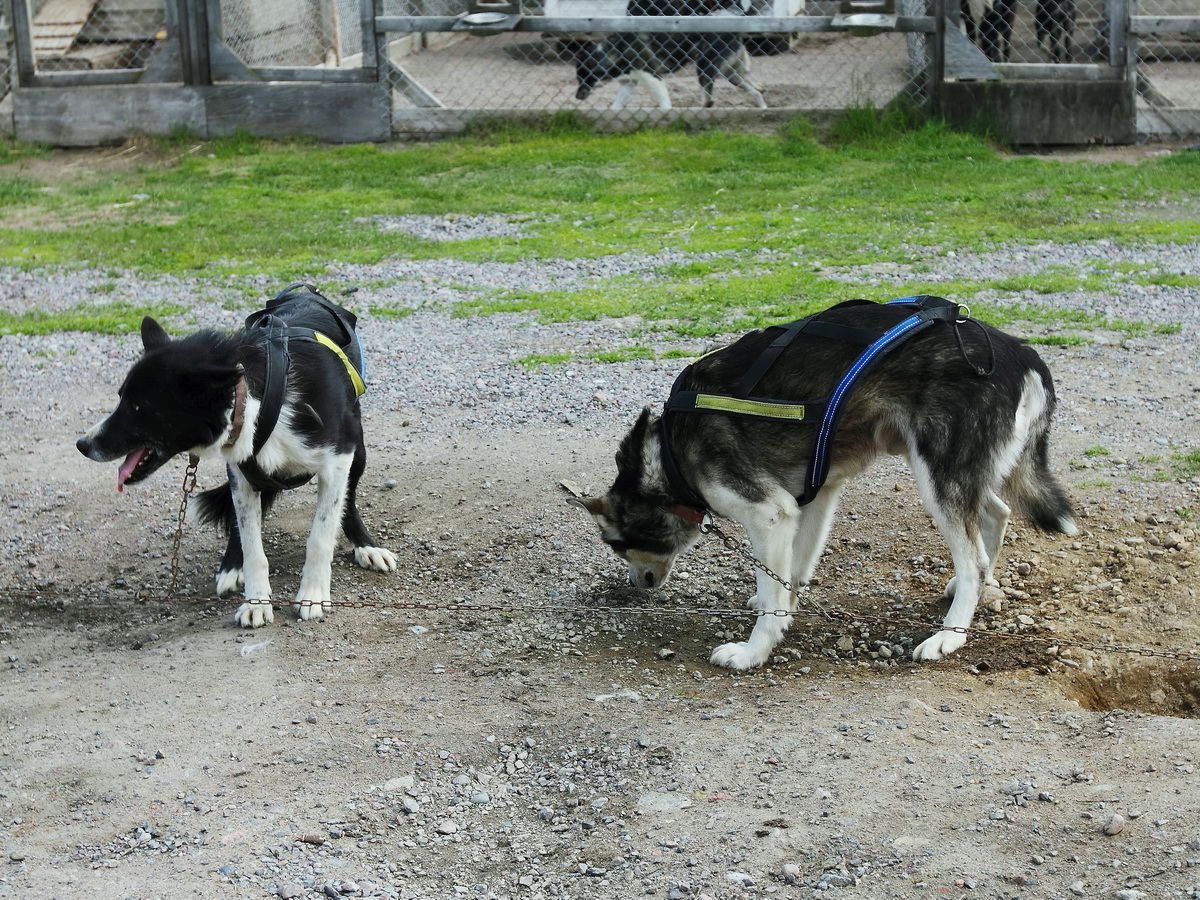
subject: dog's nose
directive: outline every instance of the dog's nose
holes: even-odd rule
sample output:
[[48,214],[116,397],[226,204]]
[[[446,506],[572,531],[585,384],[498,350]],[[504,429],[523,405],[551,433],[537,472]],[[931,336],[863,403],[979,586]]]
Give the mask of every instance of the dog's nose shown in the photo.
[[76,441],[76,448],[86,457],[90,457],[91,445],[87,437],[82,437]]
[[655,576],[653,572],[646,572],[643,577],[645,582],[644,586],[647,588],[653,588],[655,585]]

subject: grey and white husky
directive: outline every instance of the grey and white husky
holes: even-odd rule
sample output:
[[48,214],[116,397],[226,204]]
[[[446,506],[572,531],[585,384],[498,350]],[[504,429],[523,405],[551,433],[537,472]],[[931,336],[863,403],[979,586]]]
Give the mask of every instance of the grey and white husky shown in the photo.
[[[952,602],[943,628],[969,627],[984,584],[990,583],[1011,511],[1017,511],[1045,531],[1073,535],[1077,530],[1068,497],[1048,469],[1049,428],[1056,401],[1050,371],[1029,344],[984,324],[951,317],[911,336],[868,366],[840,405],[840,421],[831,442],[825,484],[813,494],[808,478],[820,421],[799,421],[722,411],[672,411],[666,420],[647,407],[618,447],[616,480],[604,496],[575,501],[595,517],[604,541],[627,563],[632,584],[653,589],[666,582],[676,558],[699,540],[698,514],[706,511],[744,525],[757,560],[798,587],[809,583],[826,542],[842,485],[883,453],[905,456],[915,477],[920,496],[949,547],[955,571],[945,590]],[[910,307],[862,302],[835,306],[817,316],[827,326],[825,336],[799,335],[761,372],[752,396],[793,401],[797,405],[831,395],[863,350],[828,333],[884,334],[914,312]],[[722,644],[711,655],[713,664],[743,671],[763,664],[790,624],[796,597],[760,570],[749,606],[761,612],[748,641]],[[675,391],[730,396],[782,330],[777,326],[749,333],[731,345],[700,358],[680,375]],[[962,647],[967,637],[960,631],[942,629],[913,649],[915,660],[939,660]]]

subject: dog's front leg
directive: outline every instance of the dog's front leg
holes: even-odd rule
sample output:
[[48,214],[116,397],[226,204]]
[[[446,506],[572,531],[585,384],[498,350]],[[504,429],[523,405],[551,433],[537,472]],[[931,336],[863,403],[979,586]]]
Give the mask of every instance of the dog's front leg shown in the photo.
[[347,496],[349,474],[353,456],[347,454],[332,458],[318,476],[317,506],[307,546],[305,563],[299,588],[293,606],[300,618],[304,620],[322,618],[331,606],[330,590],[332,558]]
[[[756,570],[756,596],[747,604],[760,613],[747,641],[727,643],[717,647],[710,658],[714,665],[743,671],[758,667],[767,661],[772,650],[777,646],[792,620],[790,613],[795,609],[794,597],[784,586],[761,570]],[[745,526],[753,547],[755,558],[782,578],[791,572],[794,540],[799,521],[799,509],[793,497],[780,490],[761,504],[741,504],[744,508],[737,517]],[[713,503],[715,508],[730,507],[726,504]]]
[[243,561],[242,570],[245,587],[245,601],[235,612],[235,622],[241,627],[256,628],[273,621],[269,575],[269,564],[262,545],[262,507],[260,494],[235,472],[231,472],[231,489],[241,542]]

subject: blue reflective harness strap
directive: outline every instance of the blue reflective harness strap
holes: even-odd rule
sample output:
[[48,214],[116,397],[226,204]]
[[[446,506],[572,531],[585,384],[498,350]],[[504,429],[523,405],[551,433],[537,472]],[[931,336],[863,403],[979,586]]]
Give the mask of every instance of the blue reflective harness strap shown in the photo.
[[[693,366],[688,366],[678,376],[664,405],[660,425],[663,467],[670,491],[680,505],[669,507],[670,511],[698,524],[706,513],[706,504],[687,484],[678,469],[671,446],[667,422],[671,412],[718,412],[734,415],[775,418],[804,424],[820,418],[803,495],[796,498],[800,506],[811,502],[825,482],[831,462],[831,450],[845,401],[858,381],[881,357],[904,341],[938,321],[957,322],[960,305],[939,297],[919,295],[889,301],[886,305],[905,305],[917,307],[917,311],[881,335],[864,329],[820,321],[818,314],[781,326],[784,332],[768,346],[743,377],[732,396],[679,389]],[[789,343],[801,333],[847,342],[867,345],[827,399],[803,401],[779,401],[748,396]],[[847,301],[843,306],[871,301]]]
[[[957,315],[958,305],[952,304],[945,307],[939,306],[921,309],[890,329],[868,346],[842,377],[830,396],[815,440],[804,494],[797,498],[801,506],[811,502],[825,482],[831,463],[831,447],[843,411],[844,401],[856,383],[878,360],[895,346],[938,321],[953,320]],[[912,304],[926,297],[898,299],[887,304]]]

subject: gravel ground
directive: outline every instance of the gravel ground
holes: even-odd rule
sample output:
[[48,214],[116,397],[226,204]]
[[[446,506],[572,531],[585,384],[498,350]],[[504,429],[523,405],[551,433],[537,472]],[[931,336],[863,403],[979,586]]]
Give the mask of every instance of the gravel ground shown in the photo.
[[[522,367],[514,359],[646,342],[635,319],[544,326],[523,315],[450,319],[447,305],[499,286],[588,285],[691,258],[685,251],[484,267],[447,260],[336,267],[306,276],[353,307],[411,307],[406,318],[361,315],[370,389],[363,401],[371,459],[361,493],[367,523],[402,562],[393,576],[335,564],[334,594],[344,605],[321,623],[297,623],[285,609],[270,627],[246,634],[231,625],[232,606],[205,600],[137,603],[134,594],[166,589],[182,465],[118,496],[114,468],[85,462],[70,444],[109,409],[137,339],[74,334],[0,338],[0,480],[3,602],[0,755],[0,897],[721,898],[837,896],[847,898],[1200,898],[1200,678],[1194,661],[1119,652],[1121,644],[1156,651],[1200,648],[1195,571],[1200,480],[1175,478],[1170,455],[1200,446],[1195,343],[1200,317],[1197,289],[1130,286],[1119,295],[977,296],[965,303],[1021,302],[1099,311],[1152,326],[1181,323],[1178,333],[1096,331],[1086,346],[1043,348],[1062,397],[1052,458],[1079,507],[1083,534],[1057,542],[1016,523],[980,626],[997,634],[1044,638],[1042,644],[978,638],[945,663],[913,665],[904,652],[928,633],[913,625],[847,627],[799,618],[770,666],[740,677],[707,665],[712,646],[748,631],[750,619],[730,615],[753,590],[745,561],[709,542],[691,553],[665,592],[636,595],[560,484],[599,493],[612,478],[614,446],[644,404],[662,401],[680,360]],[[886,463],[849,488],[812,596],[826,606],[934,621],[948,560],[903,468]],[[90,298],[182,303],[198,325],[234,326],[245,314],[243,288],[83,271],[0,274],[0,309],[61,309]],[[1194,273],[1198,246],[1131,248],[1102,243],[998,248],[981,258],[913,248],[913,267],[870,266],[880,296],[919,272],[929,283],[1135,261],[1172,273]],[[282,499],[266,534],[279,595],[296,589],[313,494],[308,487]],[[434,239],[537,229],[534,221],[445,216],[378,223]],[[209,594],[221,544],[206,530],[183,535],[180,596]],[[760,253],[762,265],[822,262]],[[202,488],[221,474],[201,469]]]

